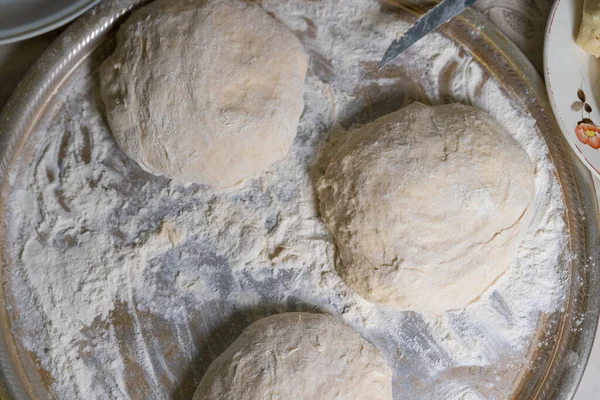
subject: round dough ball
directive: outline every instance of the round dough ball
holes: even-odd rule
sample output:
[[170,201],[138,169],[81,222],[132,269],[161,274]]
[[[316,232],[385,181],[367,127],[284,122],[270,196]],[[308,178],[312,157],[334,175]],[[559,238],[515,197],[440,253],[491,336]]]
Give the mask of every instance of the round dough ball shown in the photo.
[[339,258],[336,267],[345,282],[363,297],[374,302],[389,304],[398,308],[437,314],[449,310],[462,308],[478,298],[507,268],[515,256],[531,219],[528,210],[534,193],[534,169],[524,149],[486,114],[472,107],[456,104],[431,107],[416,103],[346,134],[348,138],[330,160],[326,173],[317,183],[322,218],[336,240]]
[[100,71],[102,97],[106,105],[108,119],[114,138],[123,151],[148,172],[182,181],[206,184],[218,187],[231,186],[248,177],[259,173],[286,156],[296,134],[299,118],[303,110],[304,80],[307,68],[307,57],[300,42],[293,33],[253,3],[235,0],[158,0],[132,14],[117,33],[117,49],[102,65]]
[[210,365],[194,395],[193,400],[208,399],[232,400],[255,399],[295,399],[299,400],[330,399],[392,399],[391,370],[379,351],[344,323],[328,315],[295,312],[266,317],[250,325],[232,345]]

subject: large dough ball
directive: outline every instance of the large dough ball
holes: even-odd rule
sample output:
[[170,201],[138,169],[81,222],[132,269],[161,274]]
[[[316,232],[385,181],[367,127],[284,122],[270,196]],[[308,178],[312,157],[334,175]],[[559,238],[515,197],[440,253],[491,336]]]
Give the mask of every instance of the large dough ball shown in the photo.
[[296,134],[298,121],[303,109],[303,83],[307,68],[307,57],[300,42],[293,33],[253,3],[235,0],[158,0],[132,14],[117,33],[117,50],[100,66],[101,92],[106,105],[109,124],[119,146],[144,169],[152,173],[183,181],[200,183],[221,187],[233,185],[245,178],[263,171],[286,155]]
[[202,379],[193,399],[202,400],[288,399],[293,400],[365,399],[374,400],[392,399],[391,370],[379,351],[342,322],[328,315],[293,312],[264,318],[252,324],[241,335],[227,350],[212,363]]
[[527,212],[532,200],[534,188],[534,168],[523,148],[484,113],[472,107],[456,104],[432,107],[416,103],[348,133],[348,138],[331,159],[325,174],[317,184],[322,218],[334,236],[341,260],[336,267],[345,282],[366,299],[420,312],[435,313],[461,308],[473,301],[505,271],[514,257],[529,224],[531,212]]

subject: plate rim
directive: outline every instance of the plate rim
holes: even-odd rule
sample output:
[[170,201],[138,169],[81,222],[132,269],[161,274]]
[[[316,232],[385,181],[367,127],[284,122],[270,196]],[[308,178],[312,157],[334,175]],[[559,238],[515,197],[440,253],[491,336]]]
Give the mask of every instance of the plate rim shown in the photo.
[[72,2],[72,4],[61,9],[48,16],[8,29],[0,29],[0,45],[12,43],[38,36],[58,28],[72,21],[86,12],[98,4],[102,0],[80,0]]

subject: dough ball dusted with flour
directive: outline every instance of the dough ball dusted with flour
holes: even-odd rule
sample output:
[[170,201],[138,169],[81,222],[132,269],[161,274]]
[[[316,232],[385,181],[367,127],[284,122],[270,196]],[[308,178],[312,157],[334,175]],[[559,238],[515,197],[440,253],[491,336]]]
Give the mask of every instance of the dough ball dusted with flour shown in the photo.
[[348,133],[347,138],[332,157],[324,175],[317,183],[322,218],[334,236],[339,254],[338,271],[346,283],[368,300],[426,313],[438,313],[463,307],[473,301],[505,271],[515,256],[530,221],[529,207],[534,194],[534,169],[524,149],[486,114],[472,107],[456,104],[432,107],[416,103]]
[[238,0],[158,0],[132,14],[117,33],[117,50],[102,64],[100,72],[102,97],[106,105],[109,124],[118,145],[146,171],[182,181],[201,183],[219,187],[231,186],[243,179],[263,171],[286,155],[296,134],[298,121],[303,109],[303,83],[307,68],[307,57],[301,44],[294,34],[255,4]]
[[295,312],[266,317],[250,325],[232,345],[212,363],[200,382],[193,399],[198,400],[292,399],[297,400],[362,399],[377,400],[392,400],[391,370],[379,351],[344,323],[328,315]]

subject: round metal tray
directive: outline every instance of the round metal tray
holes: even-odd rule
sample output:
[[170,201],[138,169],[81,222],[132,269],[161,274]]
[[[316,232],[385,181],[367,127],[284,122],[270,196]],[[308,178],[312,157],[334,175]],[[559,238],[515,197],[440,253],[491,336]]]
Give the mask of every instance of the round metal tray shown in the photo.
[[[600,258],[598,213],[591,175],[570,150],[556,124],[547,100],[542,80],[523,54],[495,28],[474,11],[469,10],[441,27],[442,34],[469,50],[484,70],[497,81],[519,106],[533,117],[547,145],[561,185],[567,210],[565,216],[569,231],[569,247],[574,257],[570,265],[567,302],[558,318],[541,323],[535,340],[538,346],[530,353],[528,366],[520,369],[512,386],[511,398],[522,399],[570,398],[574,394],[590,353],[598,318],[600,300],[598,271],[595,266]],[[97,48],[113,38],[115,29],[133,8],[144,2],[137,0],[106,0],[67,29],[52,45],[28,73],[0,115],[0,175],[2,179],[0,209],[4,216],[10,206],[6,201],[11,189],[10,175],[32,133],[48,113],[56,99],[56,94],[67,84],[83,61],[89,59]],[[48,387],[48,378],[36,365],[35,359],[22,345],[11,327],[19,314],[7,292],[7,271],[13,266],[5,250],[10,245],[5,234],[7,228],[3,222],[1,233],[3,254],[2,281],[0,296],[0,397],[21,399],[54,398]],[[403,18],[412,19],[423,11],[411,6],[412,16],[403,11],[399,13]]]

